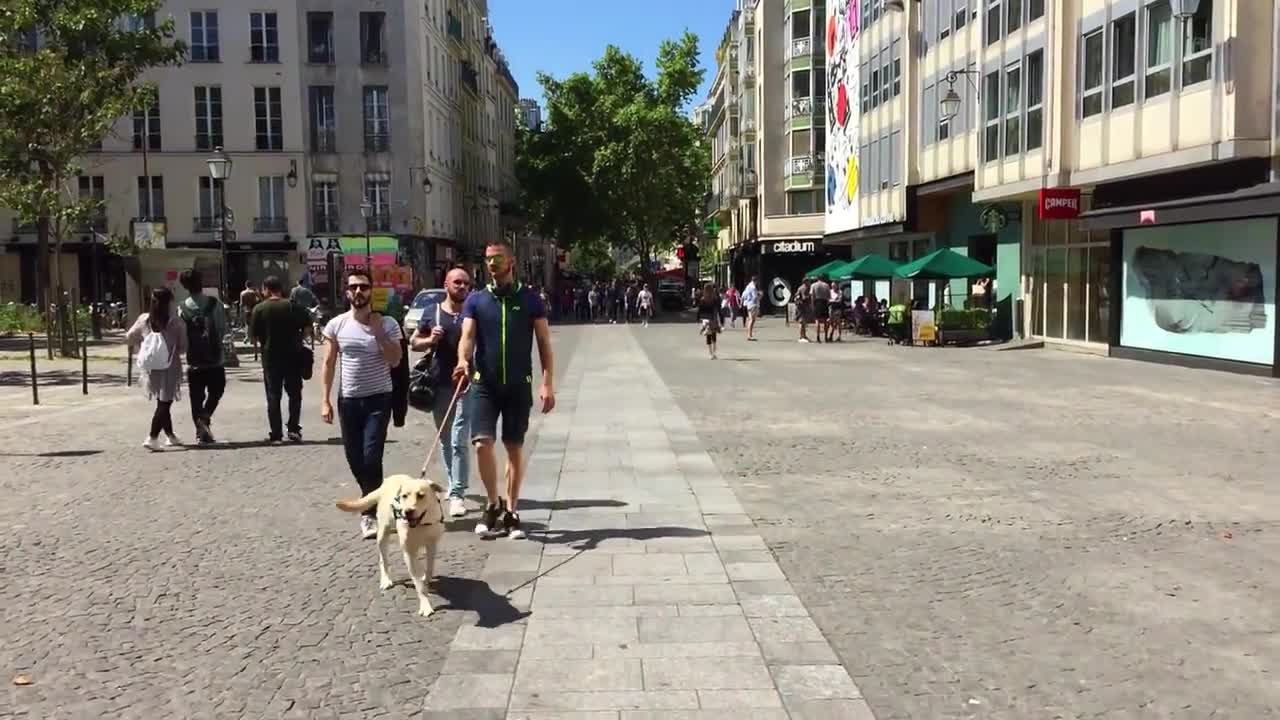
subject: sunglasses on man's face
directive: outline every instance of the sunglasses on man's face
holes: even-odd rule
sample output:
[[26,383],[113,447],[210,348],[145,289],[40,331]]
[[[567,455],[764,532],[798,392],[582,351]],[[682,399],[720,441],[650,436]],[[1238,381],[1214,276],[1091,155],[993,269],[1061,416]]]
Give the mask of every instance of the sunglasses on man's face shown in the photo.
[[484,261],[488,264],[500,264],[506,260],[505,255],[493,255],[491,256],[486,256]]
[[371,285],[367,284],[349,284],[347,287],[348,290],[352,292],[367,292],[371,289]]

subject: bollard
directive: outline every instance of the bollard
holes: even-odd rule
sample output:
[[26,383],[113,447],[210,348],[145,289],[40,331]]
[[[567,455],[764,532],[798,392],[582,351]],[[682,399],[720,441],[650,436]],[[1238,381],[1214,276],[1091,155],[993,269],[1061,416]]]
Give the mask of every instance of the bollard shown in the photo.
[[131,388],[133,376],[132,372],[133,366],[133,348],[131,344],[128,346],[127,359],[127,375],[126,386]]
[[82,370],[82,395],[88,394],[87,341],[88,337],[87,333],[81,336],[82,341],[81,346]]
[[31,369],[31,378],[33,401],[33,405],[39,405],[37,369],[36,362],[36,351],[34,333],[29,332],[30,363]]

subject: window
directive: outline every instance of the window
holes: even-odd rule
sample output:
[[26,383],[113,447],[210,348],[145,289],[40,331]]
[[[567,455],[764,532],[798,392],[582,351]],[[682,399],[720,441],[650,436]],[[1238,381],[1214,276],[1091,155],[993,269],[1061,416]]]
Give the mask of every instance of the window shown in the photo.
[[1044,16],[1045,5],[1044,0],[1028,0],[1028,22],[1032,22]]
[[1036,50],[1028,55],[1025,63],[1026,87],[1026,134],[1025,149],[1028,151],[1040,148],[1043,144],[1044,54],[1043,50]]
[[800,192],[791,192],[787,193],[788,215],[799,215],[814,214],[816,211],[816,193],[813,191],[802,191]]
[[1017,64],[1006,67],[1005,74],[1005,112],[1004,153],[1006,157],[1019,153],[1021,149],[1022,77],[1022,68]]
[[880,100],[881,104],[887,104],[890,99],[892,87],[891,78],[891,61],[888,52],[882,50],[880,54],[882,58],[881,75],[881,91]]
[[866,113],[870,108],[869,90],[870,86],[869,81],[869,74],[867,65],[864,63],[859,65],[859,75],[861,83],[860,104],[862,113]]
[[892,54],[892,97],[899,97],[901,90],[901,40],[895,40],[892,44],[893,51]]
[[381,65],[386,63],[387,58],[384,45],[385,12],[360,12],[360,23],[361,63],[368,65]]
[[[948,38],[951,34],[952,29],[951,22],[951,0],[941,0],[937,5],[936,15],[937,29],[937,36],[940,41]],[[927,12],[925,22],[927,27],[935,21],[934,11],[931,7]],[[926,27],[926,37],[929,36],[931,28]]]
[[125,30],[129,32],[142,32],[148,30],[154,30],[156,27],[154,12],[148,12],[141,15],[131,14],[126,17],[125,22]]
[[310,86],[309,92],[311,145],[314,152],[331,153],[336,151],[336,112],[334,94],[334,88],[330,86]]
[[159,106],[158,102],[143,110],[135,110],[133,117],[133,149],[140,150],[145,148],[149,150],[161,150],[161,131]]
[[285,208],[285,178],[281,176],[260,176],[258,180],[259,197],[258,202],[259,214],[254,223],[254,231],[262,233],[287,232],[287,216]]
[[1007,12],[1006,21],[1006,32],[1011,33],[1017,30],[1021,27],[1022,17],[1022,0],[1006,0],[1007,5],[1006,8]]
[[984,119],[985,124],[984,133],[984,161],[989,162],[999,159],[1000,155],[1000,74],[998,70],[987,74],[984,79],[985,106]]
[[1111,22],[1111,108],[1115,109],[1132,104],[1135,99],[1136,33],[1136,15],[1131,13]]
[[999,41],[1001,37],[1001,9],[999,0],[987,0],[989,1],[985,22],[985,37],[987,45],[991,45]]
[[137,219],[146,220],[160,219],[165,217],[163,189],[163,177],[159,176],[137,176],[138,204]]
[[219,47],[218,16],[216,11],[194,11],[190,13],[191,29],[191,40],[188,57],[191,62],[220,62]]
[[889,137],[888,147],[891,156],[890,161],[890,180],[893,186],[900,186],[903,181],[903,152],[901,140],[903,133],[899,130],[891,133]]
[[390,132],[389,121],[387,87],[364,87],[364,129],[366,150],[372,152],[383,152],[388,149]]
[[879,106],[880,86],[880,71],[878,67],[873,66],[871,73],[871,108],[873,109]]
[[937,129],[937,137],[938,141],[944,141],[950,139],[950,128],[951,120],[943,118],[939,121]]
[[88,221],[79,228],[83,231],[90,229],[100,231],[105,231],[105,184],[103,176],[82,176],[78,176],[78,198],[82,201],[92,201],[97,204],[90,210]]
[[1147,35],[1146,69],[1144,87],[1144,97],[1148,99],[1160,96],[1170,91],[1171,85],[1172,39],[1172,15],[1168,0],[1161,1],[1148,6],[1146,11]]
[[957,33],[967,25],[967,16],[968,12],[962,0],[958,3],[954,13],[954,28]]
[[308,62],[318,64],[331,64],[335,62],[334,29],[334,17],[332,12],[308,12],[307,16],[308,48]]
[[1082,104],[1081,117],[1086,118],[1099,114],[1103,111],[1103,53],[1104,41],[1103,30],[1099,29],[1084,36],[1083,41],[1082,86]]
[[314,232],[321,233],[339,233],[338,195],[336,182],[318,182],[313,185],[312,194],[312,205],[314,216]]
[[1183,59],[1181,84],[1184,87],[1211,79],[1213,46],[1212,35],[1212,15],[1213,5],[1212,0],[1202,0],[1195,14],[1183,24],[1183,32],[1182,55]]
[[223,145],[223,121],[221,88],[216,86],[207,87],[197,86],[194,90],[195,106],[196,150],[210,150]]
[[258,63],[279,63],[279,35],[277,14],[273,12],[250,12],[250,40],[251,62]]
[[280,87],[254,87],[255,138],[256,149],[263,151],[283,151],[283,130],[281,92]]
[[376,231],[389,231],[390,227],[389,211],[390,207],[390,181],[383,179],[365,178],[365,198],[372,206],[372,211],[369,221],[369,229]]
[[199,216],[197,220],[197,230],[212,231],[217,225],[217,218],[221,212],[222,194],[222,186],[220,182],[206,176],[198,178],[198,202]]

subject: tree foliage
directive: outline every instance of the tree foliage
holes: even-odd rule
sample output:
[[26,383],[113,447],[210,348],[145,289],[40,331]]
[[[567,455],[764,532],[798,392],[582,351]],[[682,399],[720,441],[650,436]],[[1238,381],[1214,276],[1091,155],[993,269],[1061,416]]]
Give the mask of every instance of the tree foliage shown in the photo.
[[699,66],[697,36],[687,32],[677,40],[664,41],[659,49],[655,78],[646,77],[642,64],[634,57],[610,45],[589,72],[576,73],[560,79],[538,74],[547,100],[545,129],[520,133],[517,169],[531,223],[542,235],[555,236],[562,245],[577,249],[589,244],[633,252],[648,264],[658,252],[670,248],[686,227],[697,222],[710,176],[709,156],[701,144],[702,132],[682,113],[705,74]]
[[181,42],[173,41],[173,21],[151,22],[162,0],[4,0],[0,5],[0,205],[15,210],[21,222],[38,225],[37,300],[47,308],[49,242],[53,240],[55,252],[68,234],[102,209],[96,200],[79,198],[74,182],[81,171],[81,158],[107,136],[119,119],[151,105],[155,97],[154,87],[141,81],[147,69],[179,63],[186,49]]

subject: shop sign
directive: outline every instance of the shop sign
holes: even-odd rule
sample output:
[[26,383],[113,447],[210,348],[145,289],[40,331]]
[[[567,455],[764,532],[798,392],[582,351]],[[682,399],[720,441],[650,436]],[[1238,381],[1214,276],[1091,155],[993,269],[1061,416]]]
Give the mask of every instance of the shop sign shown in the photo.
[[1081,211],[1081,191],[1076,188],[1043,188],[1039,191],[1038,206],[1040,219],[1048,219],[1061,220],[1078,218]]
[[991,205],[983,208],[979,214],[979,221],[982,227],[992,233],[997,233],[1007,227],[1009,222],[1008,216],[1004,209],[996,205]]
[[786,254],[813,253],[817,251],[819,245],[814,241],[778,241],[765,244],[767,251],[772,254]]
[[769,283],[768,294],[771,303],[776,307],[784,307],[789,303],[792,295],[791,290],[786,280],[780,277],[776,277]]

